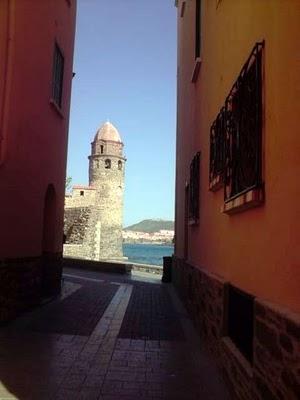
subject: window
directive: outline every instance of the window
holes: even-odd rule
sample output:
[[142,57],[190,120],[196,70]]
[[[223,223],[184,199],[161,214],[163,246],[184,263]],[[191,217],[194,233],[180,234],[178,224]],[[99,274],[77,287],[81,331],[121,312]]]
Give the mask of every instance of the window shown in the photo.
[[84,196],[84,191],[80,191],[80,196]]
[[197,224],[199,219],[199,207],[200,185],[200,153],[198,152],[193,159],[190,168],[190,172],[189,195],[189,224]]
[[106,169],[110,169],[111,167],[111,160],[110,159],[106,159],[105,162],[105,167]]
[[215,190],[221,186],[223,182],[223,177],[225,165],[225,132],[226,126],[225,109],[224,106],[213,123],[210,130],[210,172],[209,177],[210,185],[210,189]]
[[192,74],[191,80],[192,84],[197,82],[201,66],[201,13],[201,0],[195,0],[195,63]]
[[255,45],[248,59],[243,67],[226,100],[224,106],[211,126],[210,135],[210,164],[209,181],[211,190],[216,190],[224,184],[224,212],[231,213],[261,204],[263,200],[262,184],[262,50],[265,42],[260,42]]
[[122,170],[122,161],[119,160],[118,163],[118,169],[121,170]]
[[253,360],[253,334],[254,326],[253,328],[254,308],[254,297],[229,284],[227,287],[227,334],[235,345],[251,364]]
[[195,58],[199,58],[201,53],[201,0],[196,0],[196,6],[195,25]]
[[64,64],[64,58],[62,52],[56,42],[55,45],[54,51],[53,68],[52,89],[52,97],[57,106],[62,107],[62,94],[63,86]]
[[102,145],[101,144],[100,149],[101,154],[103,154],[104,150],[104,146]]
[[186,181],[185,192],[185,205],[184,224],[184,259],[187,260],[188,258],[188,253],[189,233],[189,185]]
[[186,4],[186,1],[183,1],[181,7],[180,15],[182,19],[184,16]]
[[225,188],[225,202],[230,201],[240,195],[248,192],[253,189],[262,187],[262,173],[261,169],[262,149],[262,51],[264,42],[255,45],[238,78],[234,84],[226,100],[225,106],[226,124],[225,149],[226,154],[225,171],[225,176],[224,180]]

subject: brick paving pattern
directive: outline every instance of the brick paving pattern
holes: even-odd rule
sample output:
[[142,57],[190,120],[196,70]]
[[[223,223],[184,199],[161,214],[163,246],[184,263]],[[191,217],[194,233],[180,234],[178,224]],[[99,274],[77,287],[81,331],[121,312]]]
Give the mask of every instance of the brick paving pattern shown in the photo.
[[170,297],[166,289],[162,285],[144,284],[136,284],[133,289],[133,292],[126,311],[119,335],[119,338],[160,340],[184,340],[184,334],[178,317],[177,316]]
[[[93,277],[100,280],[104,278],[107,282],[93,282],[82,277],[77,280],[68,278],[66,297],[50,306],[44,307],[23,318],[22,322],[16,322],[5,328],[0,329],[0,400],[20,399],[25,400],[129,400],[149,399],[188,400],[230,400],[225,387],[214,364],[201,347],[199,340],[178,299],[171,290],[167,295],[167,286],[159,284],[144,284],[126,279],[118,284],[109,284],[115,277],[94,272]],[[51,333],[48,331],[30,332],[26,327],[35,323],[43,316],[46,322],[48,316],[53,316],[54,309],[60,314],[67,309],[65,305],[68,300],[74,307],[89,303],[86,309],[90,313],[98,308],[101,295],[110,297],[105,290],[113,286],[114,294],[104,312],[90,333],[91,319],[85,317],[83,313],[72,312],[73,318],[78,320],[78,326],[88,324],[90,334],[84,335]],[[157,328],[162,327],[165,336],[174,340],[152,339],[121,338],[122,329],[127,329],[133,312],[137,312],[137,319],[143,322],[147,315]],[[171,317],[176,319],[176,325],[169,330],[165,329],[164,325],[170,323]],[[81,287],[72,287],[73,282],[80,283]],[[70,325],[67,317],[64,333]],[[140,330],[134,329],[132,335],[140,334]],[[147,304],[142,318],[141,309]],[[155,320],[155,313],[159,313],[159,317]],[[169,309],[170,317],[165,316]],[[154,335],[156,330],[149,332]]]
[[[30,324],[29,329],[39,332],[52,333],[56,333],[87,336],[90,335],[116,292],[117,288],[115,285],[92,282],[88,281],[81,288],[61,302],[51,305],[48,308],[46,313]],[[72,281],[78,282],[73,279]]]

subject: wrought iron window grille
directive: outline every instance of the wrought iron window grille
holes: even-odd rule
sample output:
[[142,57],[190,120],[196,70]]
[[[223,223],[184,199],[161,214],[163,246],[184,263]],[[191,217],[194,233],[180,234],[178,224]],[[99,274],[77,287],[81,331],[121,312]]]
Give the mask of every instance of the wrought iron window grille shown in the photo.
[[200,152],[197,152],[192,161],[190,167],[190,173],[189,196],[189,222],[192,224],[197,224],[199,220],[199,209],[200,201],[199,203],[200,189]]
[[210,186],[213,186],[217,182],[222,185],[225,165],[225,133],[226,127],[225,108],[223,107],[218,115],[216,119],[213,123],[210,130],[210,174],[209,176]]
[[262,50],[264,46],[264,42],[258,42],[254,47],[249,57],[244,65],[225,102],[225,136],[224,140],[225,144],[224,192],[224,196],[225,202],[230,201],[242,194],[246,193],[253,189],[262,187],[262,77]]

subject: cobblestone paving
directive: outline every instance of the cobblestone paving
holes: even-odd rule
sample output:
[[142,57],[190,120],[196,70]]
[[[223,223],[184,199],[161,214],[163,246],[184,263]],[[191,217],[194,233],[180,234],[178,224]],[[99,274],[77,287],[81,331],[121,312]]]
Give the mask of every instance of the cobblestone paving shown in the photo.
[[[30,332],[26,327],[42,316],[47,319],[48,306],[35,311],[13,324],[0,330],[0,399],[49,400],[137,400],[141,399],[198,400],[229,400],[228,395],[214,364],[201,347],[198,339],[176,295],[171,290],[166,299],[173,303],[171,313],[176,320],[177,331],[184,330],[184,334],[174,334],[174,327],[167,333],[185,340],[164,340],[125,338],[119,337],[121,327],[136,286],[138,294],[141,287],[147,286],[134,281],[118,279],[119,283],[109,284],[116,276],[93,273],[88,275],[88,280],[83,276],[78,280],[68,277],[67,280],[80,283],[85,288],[91,287],[91,282],[103,281],[97,283],[99,288],[113,286],[115,293],[101,317],[90,334],[84,336],[43,332]],[[56,301],[55,306],[59,312],[59,304],[63,305],[67,298],[71,304],[75,292],[79,296],[86,296],[86,291],[72,286],[63,301]],[[89,310],[98,307],[99,303],[98,295],[90,292],[88,298],[90,303]],[[166,290],[166,285],[151,284],[157,287],[144,290],[145,296],[156,293],[159,288]],[[77,316],[75,311],[73,315],[83,325],[89,323],[82,313]],[[133,299],[134,308],[139,314],[138,305]],[[152,313],[150,304],[146,312]],[[130,319],[123,324],[126,327]],[[74,307],[79,304],[76,299]],[[152,314],[151,321],[156,320]],[[88,302],[86,297],[82,302]],[[73,270],[74,275],[78,272]]]

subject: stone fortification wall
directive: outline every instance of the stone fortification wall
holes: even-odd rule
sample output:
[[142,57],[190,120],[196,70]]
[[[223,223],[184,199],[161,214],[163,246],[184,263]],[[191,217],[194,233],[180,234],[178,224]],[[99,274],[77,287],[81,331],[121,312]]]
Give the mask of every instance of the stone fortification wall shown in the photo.
[[85,239],[83,244],[85,248],[84,250],[86,255],[85,258],[92,260],[96,260],[100,259],[99,252],[101,237],[101,226],[99,209],[98,205],[90,208],[90,214],[88,224],[87,226]]
[[90,216],[91,212],[91,207],[75,207],[73,208],[65,208],[64,224],[64,228],[65,242],[67,244],[82,244],[86,236]]
[[81,207],[65,209],[65,224],[64,229],[66,241],[64,245],[63,255],[66,257],[71,257],[85,259],[96,260],[100,259],[100,254],[101,226],[99,208],[100,207],[94,206],[81,208]]
[[83,244],[64,244],[63,249],[63,253],[64,257],[83,259],[87,259],[88,258],[87,249]]
[[65,208],[82,207],[87,207],[91,206],[95,204],[96,195],[96,191],[95,189],[79,187],[80,188],[73,188],[72,193],[72,195],[69,195],[65,197]]

